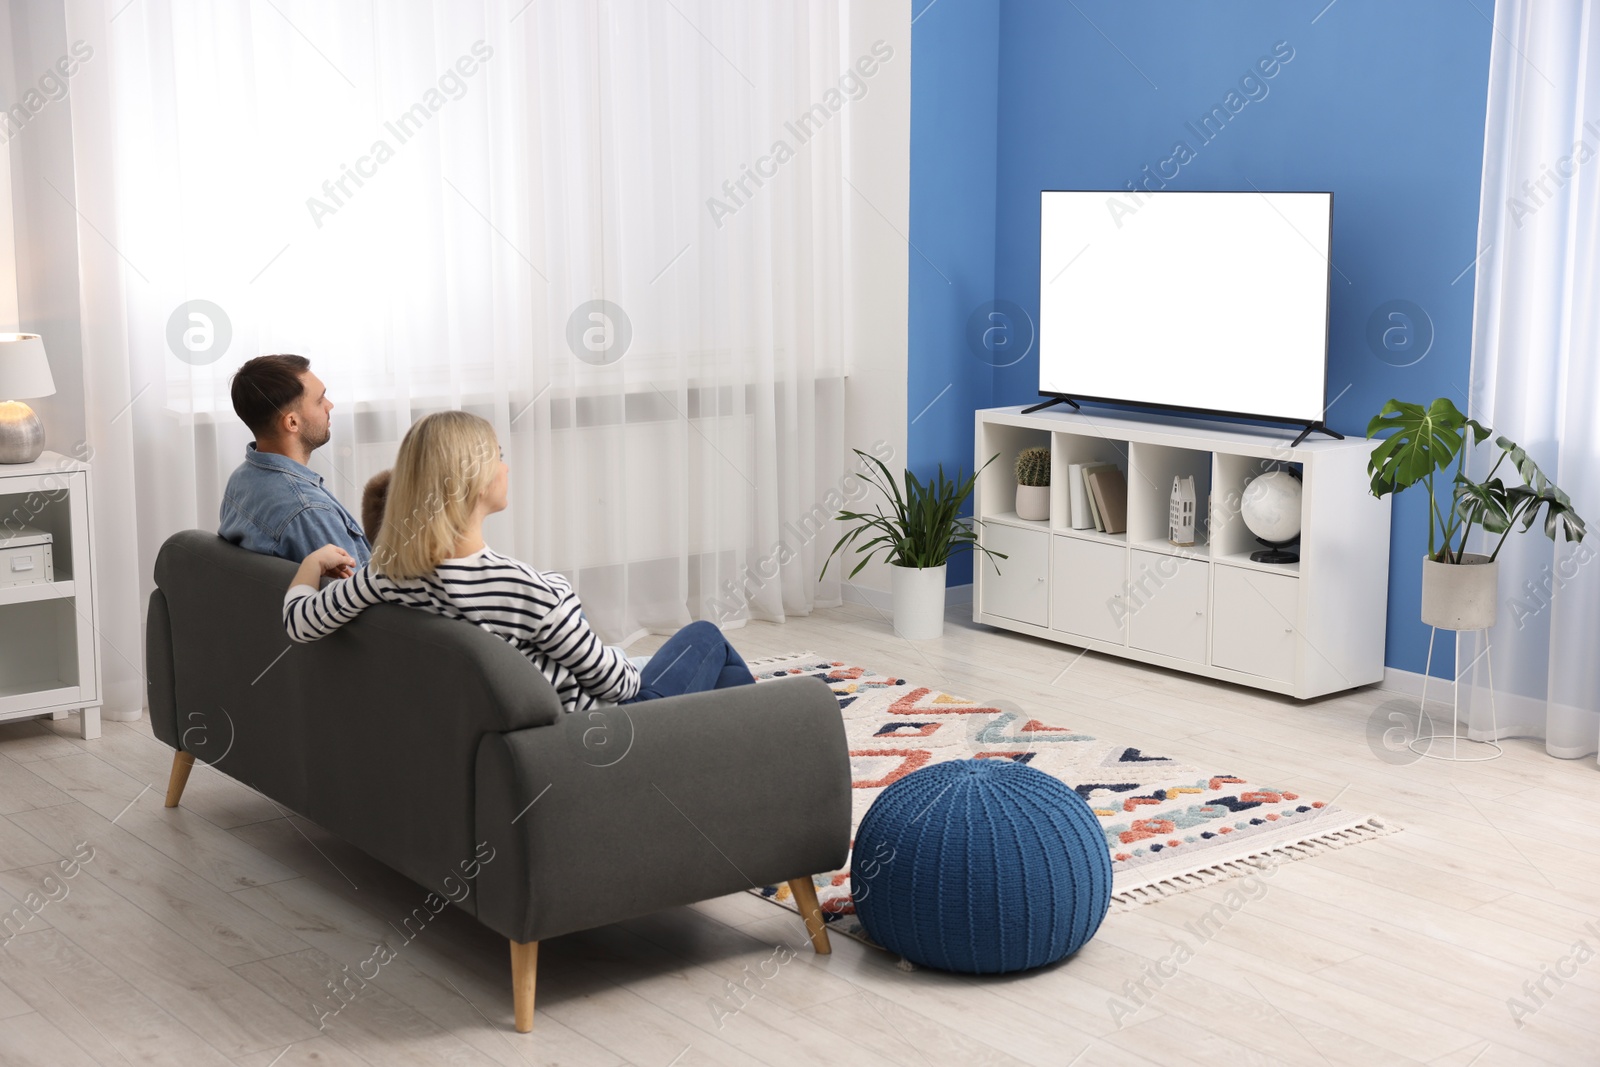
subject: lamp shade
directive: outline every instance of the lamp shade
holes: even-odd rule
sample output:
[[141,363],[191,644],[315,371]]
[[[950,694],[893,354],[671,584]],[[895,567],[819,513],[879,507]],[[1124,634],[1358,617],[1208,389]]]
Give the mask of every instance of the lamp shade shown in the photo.
[[0,401],[22,400],[53,395],[56,391],[43,344],[39,334],[0,333]]

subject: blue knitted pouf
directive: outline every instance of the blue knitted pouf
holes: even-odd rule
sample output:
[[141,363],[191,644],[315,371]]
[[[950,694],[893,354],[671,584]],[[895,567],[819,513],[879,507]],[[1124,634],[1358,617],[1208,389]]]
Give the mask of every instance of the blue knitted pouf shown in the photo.
[[948,971],[979,974],[1011,972],[1043,966],[1073,953],[1093,936],[1108,911],[1113,871],[1104,835],[1089,805],[1069,786],[1042,771],[1005,759],[973,759],[932,764],[888,786],[872,805],[857,830],[851,861],[852,895],[857,916],[871,939],[915,964]]

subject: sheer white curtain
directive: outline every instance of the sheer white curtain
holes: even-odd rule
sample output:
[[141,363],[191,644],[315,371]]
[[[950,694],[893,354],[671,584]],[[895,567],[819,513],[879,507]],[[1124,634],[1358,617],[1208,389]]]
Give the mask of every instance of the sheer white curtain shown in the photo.
[[[1591,524],[1587,542],[1553,544],[1536,529],[1512,536],[1499,556],[1502,605],[1497,625],[1489,634],[1500,734],[1543,737],[1551,755],[1580,759],[1600,749],[1600,564],[1600,358],[1600,23],[1593,5],[1579,0],[1500,0],[1495,9],[1479,245],[1483,252],[1476,283],[1470,414],[1524,446]],[[1472,663],[1472,734],[1480,739],[1490,733],[1487,681],[1479,643],[1468,639],[1457,653],[1461,669]]]
[[[490,526],[491,545],[573,579],[592,619],[610,641],[675,628],[695,617],[779,619],[838,599],[837,580],[816,581],[827,539],[802,522],[844,472],[842,375],[845,367],[846,194],[848,0],[526,0],[351,5],[301,1],[68,0],[68,34],[96,50],[73,81],[75,175],[105,641],[136,651],[155,552],[174,530],[215,527],[221,488],[250,436],[230,411],[227,380],[242,360],[269,351],[306,354],[335,401],[333,439],[311,462],[353,511],[366,478],[388,465],[407,426],[430,410],[467,407],[495,423],[513,470],[512,508]],[[137,681],[106,655],[112,693]]]

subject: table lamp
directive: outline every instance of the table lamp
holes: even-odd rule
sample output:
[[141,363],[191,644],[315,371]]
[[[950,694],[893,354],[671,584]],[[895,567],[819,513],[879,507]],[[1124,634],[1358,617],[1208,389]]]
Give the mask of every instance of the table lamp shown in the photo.
[[26,404],[15,398],[36,398],[52,395],[56,392],[43,344],[39,334],[0,333],[0,463],[29,463],[37,460],[44,446],[44,429],[36,413]]

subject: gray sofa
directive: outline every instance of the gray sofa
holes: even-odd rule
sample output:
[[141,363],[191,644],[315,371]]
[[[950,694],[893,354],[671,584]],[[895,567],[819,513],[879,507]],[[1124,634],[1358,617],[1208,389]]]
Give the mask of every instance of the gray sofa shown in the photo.
[[829,950],[810,875],[843,866],[849,841],[851,788],[845,735],[837,704],[827,686],[814,679],[784,680],[588,713],[565,714],[546,680],[510,644],[475,626],[396,606],[379,606],[321,642],[292,646],[281,626],[281,602],[295,567],[286,561],[249,553],[207,532],[187,531],[170,537],[159,552],[148,616],[146,655],[150,714],[155,735],[176,750],[166,804],[175,807],[196,758],[322,826],[473,916],[511,942],[515,1023],[522,1032],[531,1026],[538,941],[755,886],[790,883],[817,953]]

